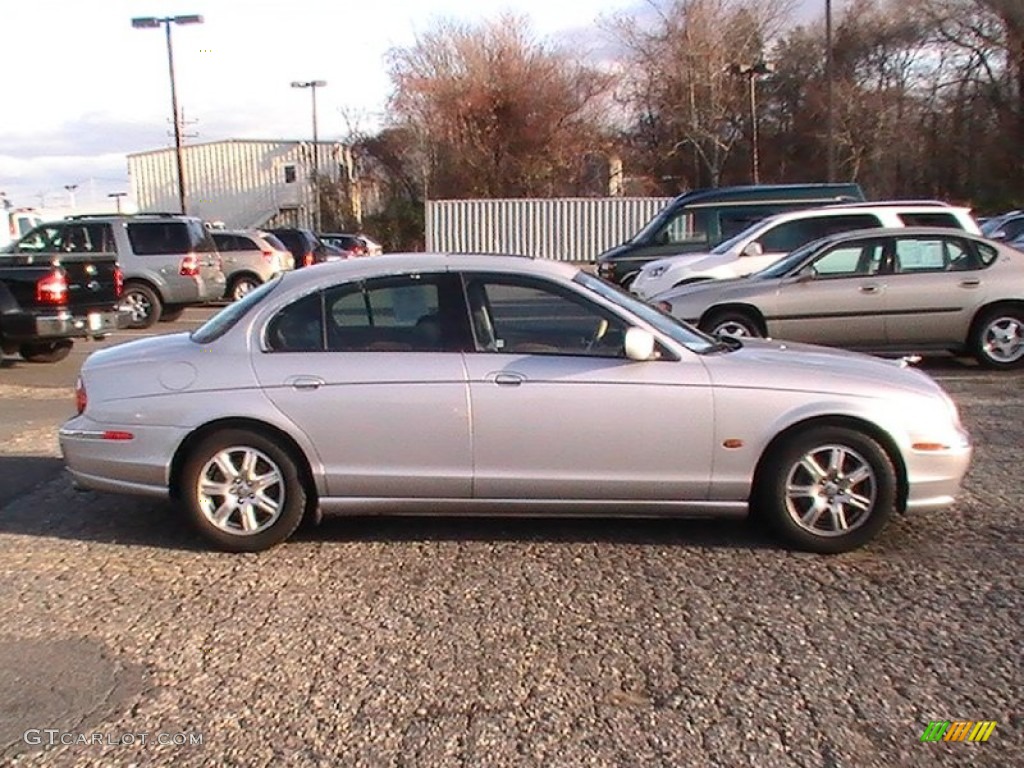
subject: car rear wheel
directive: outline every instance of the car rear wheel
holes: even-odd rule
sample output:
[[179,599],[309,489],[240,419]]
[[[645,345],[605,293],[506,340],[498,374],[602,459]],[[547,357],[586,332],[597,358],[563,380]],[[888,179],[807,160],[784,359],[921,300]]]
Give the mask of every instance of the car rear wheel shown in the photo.
[[819,427],[799,433],[774,450],[759,477],[759,486],[755,492],[755,511],[781,536],[795,546],[808,551],[830,554],[853,550],[867,543],[885,526],[892,515],[896,498],[896,475],[892,462],[882,447],[871,437],[851,429],[839,427]]
[[162,314],[162,306],[159,298],[149,286],[139,283],[130,283],[125,285],[121,300],[120,306],[129,312],[128,328],[139,329],[149,328],[158,322]]
[[262,284],[257,278],[248,275],[244,275],[232,279],[228,288],[227,296],[230,300],[237,301]]
[[57,341],[28,343],[21,345],[18,352],[25,361],[36,363],[54,363],[63,360],[69,356],[73,345],[72,340],[61,340]]
[[202,441],[190,454],[183,468],[179,494],[186,504],[193,523],[203,536],[221,549],[233,552],[252,552],[266,550],[288,539],[302,521],[306,503],[306,493],[300,479],[297,464],[288,452],[260,434],[246,430],[230,429],[215,433]]
[[997,307],[983,314],[975,324],[969,344],[973,355],[982,366],[995,369],[1008,369],[1024,365],[1024,311],[1013,307]]
[[738,338],[748,337],[753,338],[759,338],[763,335],[757,322],[746,313],[738,311],[725,311],[711,314],[706,319],[701,321],[700,328],[710,335],[717,336],[728,336]]

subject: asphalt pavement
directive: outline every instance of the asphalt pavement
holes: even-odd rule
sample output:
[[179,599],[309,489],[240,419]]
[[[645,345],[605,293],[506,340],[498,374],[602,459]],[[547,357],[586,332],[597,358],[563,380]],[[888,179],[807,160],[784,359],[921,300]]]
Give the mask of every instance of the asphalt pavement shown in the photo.
[[[866,550],[830,558],[791,552],[745,524],[659,520],[335,518],[268,553],[232,556],[208,551],[167,503],[73,491],[61,470],[53,431],[67,413],[82,348],[55,367],[12,362],[0,370],[0,763],[22,766],[567,766],[788,766],[814,768],[878,766],[1010,766],[1024,764],[1022,587],[1024,412],[1019,374],[990,374],[953,361],[928,365],[956,399],[978,448],[962,499],[950,513],[902,516]],[[921,743],[925,726],[934,721],[997,721],[987,743]],[[202,318],[191,310],[183,321],[158,330],[185,329]]]

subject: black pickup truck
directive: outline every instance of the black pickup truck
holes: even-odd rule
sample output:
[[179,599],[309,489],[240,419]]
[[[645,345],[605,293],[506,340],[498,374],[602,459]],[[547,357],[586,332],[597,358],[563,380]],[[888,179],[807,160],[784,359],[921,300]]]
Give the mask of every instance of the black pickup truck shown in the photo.
[[122,322],[118,306],[123,280],[114,254],[91,253],[87,254],[61,253],[14,254],[0,252],[0,349],[7,354],[20,353],[25,360],[32,362],[56,362],[68,356],[75,338],[100,338],[118,328]]

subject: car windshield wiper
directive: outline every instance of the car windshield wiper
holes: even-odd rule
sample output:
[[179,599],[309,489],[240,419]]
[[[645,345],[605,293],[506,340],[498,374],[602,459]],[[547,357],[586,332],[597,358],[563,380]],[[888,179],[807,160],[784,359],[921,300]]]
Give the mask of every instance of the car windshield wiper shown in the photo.
[[707,351],[710,353],[722,353],[735,351],[743,347],[742,341],[734,337],[728,336],[718,336],[714,338],[713,346]]

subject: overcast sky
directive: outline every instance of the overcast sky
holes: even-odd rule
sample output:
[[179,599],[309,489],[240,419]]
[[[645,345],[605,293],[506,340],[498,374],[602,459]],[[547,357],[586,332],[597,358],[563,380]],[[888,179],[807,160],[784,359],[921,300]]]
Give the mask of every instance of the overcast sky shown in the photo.
[[585,40],[599,19],[643,4],[638,0],[266,0],[2,0],[5,102],[0,112],[0,189],[17,205],[58,205],[66,203],[65,184],[79,184],[77,195],[80,206],[113,191],[128,191],[125,154],[173,145],[166,48],[163,29],[132,29],[130,19],[135,16],[203,14],[205,24],[174,27],[173,35],[179,103],[185,115],[187,142],[240,138],[307,138],[312,130],[309,91],[289,88],[291,80],[326,79],[328,86],[317,91],[320,137],[334,139],[346,134],[343,111],[364,115],[365,126],[382,112],[390,89],[383,57],[390,48],[406,46],[441,18],[472,22],[493,19],[505,10],[529,17],[539,37],[570,35]]

